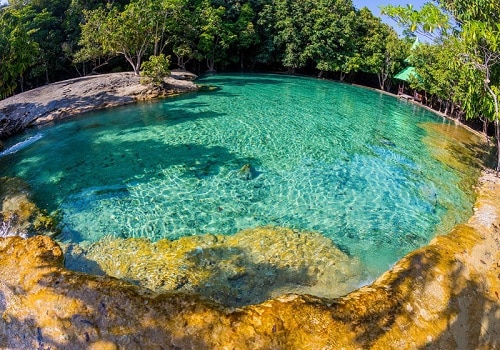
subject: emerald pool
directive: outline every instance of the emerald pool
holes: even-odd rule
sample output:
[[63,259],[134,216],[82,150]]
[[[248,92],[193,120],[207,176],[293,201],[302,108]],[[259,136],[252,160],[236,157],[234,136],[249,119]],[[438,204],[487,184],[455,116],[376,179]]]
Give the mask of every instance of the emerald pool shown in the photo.
[[245,228],[273,226],[320,232],[345,252],[360,259],[372,274],[380,273],[408,252],[426,244],[436,233],[444,232],[457,223],[465,221],[472,211],[473,197],[472,190],[463,185],[472,174],[439,161],[428,139],[444,137],[429,133],[424,125],[450,123],[423,109],[379,92],[339,83],[308,78],[265,74],[226,74],[202,77],[197,83],[216,88],[162,100],[89,113],[54,125],[33,129],[7,141],[7,148],[0,156],[0,176],[18,176],[30,184],[35,202],[50,212],[59,212],[61,232],[57,239],[63,242],[94,242],[106,237],[145,237],[154,241],[208,233],[233,234]]

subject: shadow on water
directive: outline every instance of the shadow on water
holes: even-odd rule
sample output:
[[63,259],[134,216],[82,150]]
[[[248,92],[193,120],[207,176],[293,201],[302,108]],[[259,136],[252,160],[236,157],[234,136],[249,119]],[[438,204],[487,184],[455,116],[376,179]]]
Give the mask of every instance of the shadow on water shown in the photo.
[[225,114],[210,111],[207,103],[191,100],[197,98],[199,94],[194,95],[184,95],[177,97],[183,101],[181,108],[178,104],[168,103],[175,101],[175,97],[167,100],[156,100],[152,102],[139,103],[132,106],[126,106],[116,107],[110,110],[93,112],[88,114],[84,114],[73,118],[78,119],[82,126],[74,129],[73,132],[77,132],[81,130],[92,129],[109,128],[114,132],[113,128],[120,129],[132,127],[139,128],[160,125],[168,127],[188,122],[193,122],[199,119],[206,119],[219,117]]
[[198,275],[203,278],[192,280],[186,279],[186,284],[177,289],[192,292],[227,306],[238,307],[260,303],[271,298],[288,287],[312,286],[316,283],[317,277],[309,273],[308,267],[303,264],[299,266],[279,266],[275,264],[255,262],[247,250],[234,247],[213,247],[215,248],[195,249],[187,253],[186,257],[193,270],[201,271]]
[[[242,76],[242,79],[237,80],[233,77],[229,78],[221,78],[215,77],[211,83],[216,86],[220,85],[227,86],[237,86],[260,85],[286,85],[290,83],[279,79],[279,78],[275,79],[267,78],[249,78],[245,75],[246,76]],[[203,79],[201,82],[203,83]]]
[[[38,150],[35,157],[26,157],[21,150],[15,157],[19,157],[24,178],[29,179],[38,176],[41,169],[48,174],[57,174],[58,178],[47,181],[41,186],[35,186],[34,198],[38,201],[48,198],[61,191],[70,192],[83,187],[109,186],[119,183],[125,184],[129,181],[141,181],[145,178],[163,177],[163,169],[180,165],[183,169],[182,176],[202,178],[218,173],[221,165],[229,163],[242,165],[248,162],[257,165],[255,159],[240,159],[223,147],[217,146],[210,147],[191,142],[180,144],[169,144],[162,141],[161,135],[150,133],[144,136],[142,126],[127,126],[127,122],[89,119],[76,129],[65,129],[55,136],[65,139],[58,144],[44,145],[45,139],[40,140],[33,147],[44,146]],[[131,113],[137,112],[144,125],[174,126],[187,122],[194,122],[200,118],[216,118],[222,114],[211,112],[191,112],[192,109],[203,107],[203,103],[193,102],[182,108],[165,108],[158,113],[148,113],[148,107],[138,106],[139,110],[132,109]],[[12,167],[9,154],[0,165],[3,173],[15,176],[17,165]],[[186,124],[187,128],[197,127],[197,124]],[[141,180],[137,179],[136,175],[141,175]]]
[[53,100],[46,104],[32,103],[11,103],[2,107],[0,103],[0,139],[5,139],[22,131],[32,126],[38,118],[41,118],[52,114],[55,118],[66,117],[84,112],[115,105],[126,105],[135,101],[130,97],[118,96],[105,92],[101,92],[94,95],[85,97],[79,96],[66,96],[64,85],[61,92],[62,98],[57,100]]

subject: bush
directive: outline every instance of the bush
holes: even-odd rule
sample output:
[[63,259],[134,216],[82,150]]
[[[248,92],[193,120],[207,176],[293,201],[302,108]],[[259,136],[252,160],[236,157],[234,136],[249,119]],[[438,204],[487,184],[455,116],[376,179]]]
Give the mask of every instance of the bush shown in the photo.
[[170,72],[169,68],[170,62],[170,56],[166,56],[163,54],[156,56],[150,56],[148,60],[142,63],[141,68],[141,76],[148,78],[142,82],[150,82],[157,86],[161,86],[165,77],[169,76]]

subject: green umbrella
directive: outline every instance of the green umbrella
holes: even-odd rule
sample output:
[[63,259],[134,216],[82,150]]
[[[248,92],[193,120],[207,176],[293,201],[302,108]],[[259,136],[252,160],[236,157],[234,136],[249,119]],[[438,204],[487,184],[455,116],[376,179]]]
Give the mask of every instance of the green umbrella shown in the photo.
[[415,70],[415,68],[413,67],[407,67],[396,75],[393,77],[396,79],[402,80],[408,82],[410,81],[411,77],[421,80],[421,78]]

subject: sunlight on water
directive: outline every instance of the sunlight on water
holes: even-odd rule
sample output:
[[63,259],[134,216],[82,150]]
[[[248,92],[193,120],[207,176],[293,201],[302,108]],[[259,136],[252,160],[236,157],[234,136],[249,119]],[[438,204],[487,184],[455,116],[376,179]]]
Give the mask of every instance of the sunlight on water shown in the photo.
[[[371,274],[378,274],[408,252],[427,243],[446,215],[446,229],[470,216],[473,198],[471,192],[459,186],[466,176],[472,176],[438,161],[423,141],[424,137],[436,137],[421,127],[422,123],[443,124],[443,120],[410,104],[376,92],[329,81],[273,75],[218,75],[199,79],[199,83],[220,87],[217,91],[192,94],[160,101],[93,113],[43,129],[43,138],[38,130],[8,141],[13,145],[25,142],[16,152],[5,153],[0,162],[2,175],[23,177],[32,185],[35,199],[42,208],[60,212],[62,223],[61,241],[96,241],[105,236],[126,237],[145,237],[155,240],[208,233],[233,234],[242,229],[269,225],[321,232],[348,254],[359,257]],[[448,214],[452,210],[454,214],[451,221]]]

